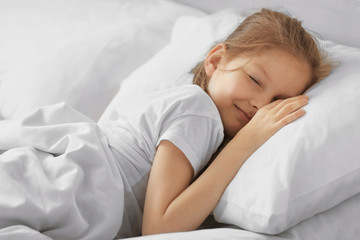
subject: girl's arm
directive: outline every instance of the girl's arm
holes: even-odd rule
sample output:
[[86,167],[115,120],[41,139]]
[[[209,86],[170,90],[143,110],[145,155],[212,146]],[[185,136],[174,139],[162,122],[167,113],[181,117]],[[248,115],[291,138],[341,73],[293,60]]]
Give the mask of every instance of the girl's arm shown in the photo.
[[163,141],[159,144],[153,164],[149,179],[145,202],[143,221],[143,235],[158,233],[182,231],[194,230],[198,228],[216,206],[221,196],[238,171],[249,156],[269,138],[282,127],[302,116],[305,112],[302,108],[307,102],[308,96],[299,96],[289,99],[276,101],[260,109],[250,122],[243,128],[236,135],[226,146],[199,178],[190,185],[194,173],[192,167],[184,154],[174,145],[168,141]]

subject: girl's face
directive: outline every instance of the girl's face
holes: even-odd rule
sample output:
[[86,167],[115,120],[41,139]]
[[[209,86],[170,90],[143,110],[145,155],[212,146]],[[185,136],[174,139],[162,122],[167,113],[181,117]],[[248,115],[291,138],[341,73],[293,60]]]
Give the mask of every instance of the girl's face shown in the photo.
[[206,71],[210,79],[208,86],[208,93],[219,110],[224,127],[226,135],[233,136],[244,126],[248,123],[258,110],[265,105],[275,100],[288,98],[302,94],[310,80],[311,73],[310,67],[306,62],[302,61],[285,51],[277,48],[271,48],[254,57],[238,57],[231,61],[224,63],[221,61],[224,51],[224,46],[218,45],[209,54],[206,61],[205,66]]

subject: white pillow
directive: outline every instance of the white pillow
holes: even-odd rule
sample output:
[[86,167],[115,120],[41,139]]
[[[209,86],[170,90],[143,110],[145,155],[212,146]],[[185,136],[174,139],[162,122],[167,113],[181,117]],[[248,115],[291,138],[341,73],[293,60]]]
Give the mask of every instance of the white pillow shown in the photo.
[[[358,69],[360,65],[360,50],[327,42],[324,47],[333,57],[341,63],[330,76],[309,90],[310,101],[306,107],[307,115],[282,129],[270,139],[247,160],[221,198],[214,212],[215,218],[221,222],[233,224],[245,229],[271,234],[277,234],[318,213],[327,210],[360,192],[360,153],[357,149],[360,143],[360,126],[358,122],[360,118],[360,73]],[[121,109],[121,105],[140,94],[175,85],[190,83],[189,78],[182,78],[199,60],[203,59],[213,42],[226,37],[235,27],[242,18],[230,12],[224,12],[200,19],[185,17],[178,20],[175,26],[171,43],[125,80],[119,92],[100,120],[99,124],[115,118]]]
[[121,105],[127,103],[130,99],[149,92],[166,88],[182,84],[188,84],[192,81],[187,75],[198,62],[204,58],[214,42],[226,38],[243,19],[244,18],[231,11],[225,11],[201,18],[189,16],[181,17],[176,21],[171,38],[171,42],[151,59],[125,79],[118,92],[101,117],[98,122],[101,126],[102,123],[117,117],[117,112],[121,110]]
[[77,0],[69,1],[57,0],[49,1],[35,0],[30,3],[26,0],[8,1],[0,4],[0,115],[4,118],[17,118],[40,106],[64,101],[71,106],[95,120],[99,118],[105,108],[115,94],[122,80],[126,77],[142,63],[146,61],[169,42],[172,29],[176,19],[181,16],[190,15],[203,16],[202,12],[171,1],[159,0],[130,0],[126,1],[112,0],[105,1],[91,0],[87,1]]
[[272,234],[277,234],[314,215],[329,209],[360,192],[360,127],[359,123],[360,115],[360,73],[358,68],[360,64],[360,50],[327,42],[324,48],[331,54],[333,58],[340,61],[340,65],[334,69],[332,74],[307,92],[310,97],[309,103],[305,108],[307,112],[305,116],[280,130],[247,160],[221,198],[214,212],[215,217],[219,222],[231,223],[243,228],[254,231]]
[[310,240],[308,239],[317,240],[354,240],[359,238],[360,234],[359,222],[360,218],[360,194],[358,194],[342,202],[336,206],[324,212],[317,214],[314,216],[301,222],[293,227],[282,233],[277,236],[276,240]]

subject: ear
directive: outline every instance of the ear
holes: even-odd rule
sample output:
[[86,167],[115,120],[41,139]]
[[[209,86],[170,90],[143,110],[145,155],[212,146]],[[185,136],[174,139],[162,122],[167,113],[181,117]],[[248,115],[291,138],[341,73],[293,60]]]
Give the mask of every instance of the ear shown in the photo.
[[217,68],[224,56],[226,51],[226,47],[225,44],[218,44],[213,48],[211,49],[207,56],[205,60],[205,71],[208,77],[211,77]]

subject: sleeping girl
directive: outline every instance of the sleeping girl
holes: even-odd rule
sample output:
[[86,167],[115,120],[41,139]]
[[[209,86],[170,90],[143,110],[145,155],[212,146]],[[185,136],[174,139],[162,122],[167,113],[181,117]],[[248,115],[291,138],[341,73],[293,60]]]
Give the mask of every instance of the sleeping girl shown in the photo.
[[13,237],[25,232],[36,239],[109,239],[168,232],[196,230],[212,212],[224,191],[249,156],[282,127],[297,120],[305,114],[304,107],[310,99],[303,93],[331,72],[332,64],[324,53],[320,51],[315,39],[303,28],[298,20],[279,12],[263,9],[245,19],[226,40],[212,47],[204,60],[193,69],[193,83],[151,93],[133,101],[123,110],[123,114],[100,129],[97,124],[64,104],[58,104],[42,108],[23,119],[0,121],[0,179],[0,237]]

